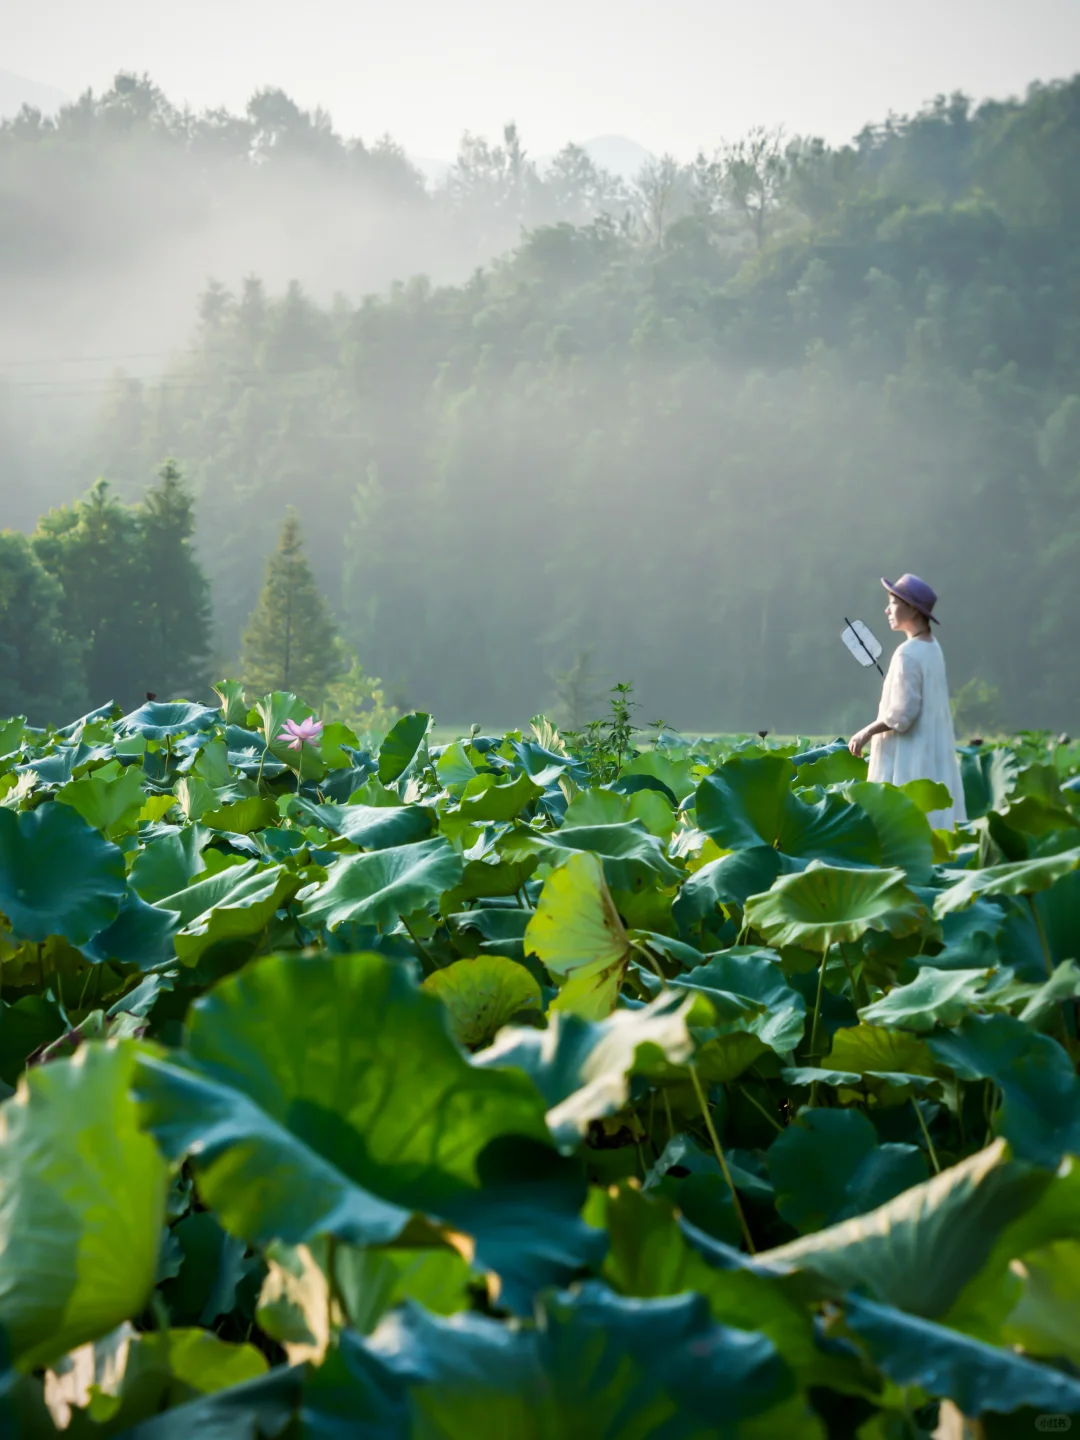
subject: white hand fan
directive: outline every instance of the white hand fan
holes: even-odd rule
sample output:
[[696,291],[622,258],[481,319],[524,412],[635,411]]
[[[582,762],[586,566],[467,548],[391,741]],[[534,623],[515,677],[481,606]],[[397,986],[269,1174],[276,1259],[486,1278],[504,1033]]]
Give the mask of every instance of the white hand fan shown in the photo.
[[868,667],[874,664],[880,675],[884,673],[878,663],[878,658],[882,653],[883,647],[862,620],[849,621],[845,616],[846,627],[842,633],[841,638],[846,647],[861,666]]

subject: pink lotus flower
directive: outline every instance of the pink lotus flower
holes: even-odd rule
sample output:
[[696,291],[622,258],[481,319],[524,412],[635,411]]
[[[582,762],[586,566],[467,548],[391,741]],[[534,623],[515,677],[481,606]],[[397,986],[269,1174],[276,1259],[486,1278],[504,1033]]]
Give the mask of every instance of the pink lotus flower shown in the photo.
[[299,725],[291,719],[286,720],[284,729],[276,737],[279,743],[283,741],[287,743],[289,748],[297,751],[301,750],[305,741],[315,744],[321,736],[324,724],[313,716],[308,716]]

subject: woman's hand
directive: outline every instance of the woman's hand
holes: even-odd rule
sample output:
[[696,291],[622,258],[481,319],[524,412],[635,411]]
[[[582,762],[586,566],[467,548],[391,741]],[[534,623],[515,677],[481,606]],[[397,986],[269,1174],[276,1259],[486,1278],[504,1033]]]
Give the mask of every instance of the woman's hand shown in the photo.
[[863,750],[872,737],[874,732],[873,727],[868,726],[857,732],[851,737],[848,746],[850,753],[857,758],[862,758]]

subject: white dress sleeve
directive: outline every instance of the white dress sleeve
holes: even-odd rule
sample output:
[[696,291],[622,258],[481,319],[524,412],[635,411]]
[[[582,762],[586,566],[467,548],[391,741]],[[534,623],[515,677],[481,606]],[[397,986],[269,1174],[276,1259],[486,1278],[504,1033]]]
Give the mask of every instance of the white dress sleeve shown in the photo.
[[918,718],[922,708],[923,698],[923,670],[916,657],[909,653],[906,645],[900,647],[894,654],[883,690],[878,720],[894,732],[902,734],[909,730]]

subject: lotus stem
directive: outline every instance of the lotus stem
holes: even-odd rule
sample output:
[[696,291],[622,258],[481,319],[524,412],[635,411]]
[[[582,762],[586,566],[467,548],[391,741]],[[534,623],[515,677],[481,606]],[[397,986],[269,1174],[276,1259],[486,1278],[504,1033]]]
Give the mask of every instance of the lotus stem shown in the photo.
[[1029,894],[1027,898],[1038,935],[1048,976],[1052,978],[1054,970],[1053,961],[1044,926],[1036,905],[1034,896]]
[[740,1084],[736,1087],[743,1096],[763,1117],[770,1125],[780,1133],[784,1133],[784,1128],[744,1086]]
[[827,967],[829,954],[832,947],[830,942],[826,947],[822,957],[820,968],[813,1015],[810,1042],[810,1054],[814,1059],[818,1058],[817,1048],[817,1040],[821,1003],[824,984],[824,978]]
[[669,1141],[674,1138],[675,1131],[674,1130],[673,1119],[669,1100],[666,1088],[661,1091],[663,1098],[669,1134]]
[[911,1101],[913,1107],[926,1144],[930,1160],[935,1174],[941,1174],[941,1167],[927,1126],[916,1097],[912,1096]]
[[716,1131],[712,1119],[710,1109],[701,1084],[695,1065],[691,1062],[688,1067],[702,1113],[716,1157],[731,1195],[734,1207],[749,1253],[756,1254],[756,1248]]
[[443,968],[411,928],[404,916],[401,916],[401,922],[413,943],[421,954],[428,962],[434,971]]

